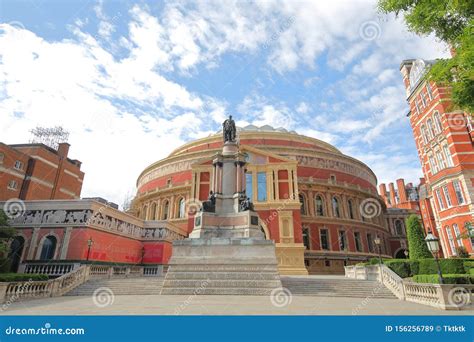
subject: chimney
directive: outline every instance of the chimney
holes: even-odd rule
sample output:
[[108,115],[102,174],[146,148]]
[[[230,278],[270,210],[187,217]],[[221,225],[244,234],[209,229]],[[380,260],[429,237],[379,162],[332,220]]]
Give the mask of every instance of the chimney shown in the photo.
[[390,204],[387,197],[387,192],[385,183],[381,183],[379,186],[379,193],[380,195],[383,199],[387,207],[390,207]]
[[407,202],[407,195],[405,186],[404,179],[399,179],[395,182],[397,182],[398,196],[401,204]]
[[396,203],[395,191],[394,184],[393,183],[389,183],[390,199],[390,203],[391,201],[392,206],[396,206],[397,202]]
[[408,98],[411,92],[411,88],[409,80],[409,76],[410,74],[411,68],[415,60],[413,59],[408,59],[410,60],[405,60],[401,63],[400,68],[401,73],[402,73],[404,85],[405,85],[406,93],[406,97]]
[[65,143],[59,143],[58,146],[58,155],[62,158],[67,158],[70,145],[71,144]]

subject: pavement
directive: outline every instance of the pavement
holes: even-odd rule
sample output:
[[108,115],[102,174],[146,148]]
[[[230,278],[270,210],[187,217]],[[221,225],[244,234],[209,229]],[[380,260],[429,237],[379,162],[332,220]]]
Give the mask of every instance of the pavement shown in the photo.
[[472,305],[459,311],[447,311],[419,304],[392,299],[328,297],[306,296],[293,296],[282,293],[278,296],[205,296],[192,295],[176,296],[154,295],[132,295],[114,296],[107,293],[96,296],[61,297],[19,301],[0,305],[0,315],[470,315],[474,314]]

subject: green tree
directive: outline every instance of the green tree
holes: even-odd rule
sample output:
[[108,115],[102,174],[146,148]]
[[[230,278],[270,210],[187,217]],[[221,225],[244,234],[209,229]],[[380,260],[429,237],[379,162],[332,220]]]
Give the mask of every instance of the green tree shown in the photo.
[[424,240],[424,236],[421,224],[418,216],[413,214],[408,217],[406,221],[407,233],[408,244],[409,250],[409,258],[412,260],[431,258],[433,257],[426,244]]
[[0,209],[0,272],[4,272],[9,271],[9,262],[8,258],[9,250],[9,246],[8,241],[16,235],[16,230],[12,227],[9,226],[8,221],[8,217],[3,210]]
[[453,106],[469,112],[474,112],[474,7],[474,0],[379,0],[378,6],[382,12],[387,13],[403,14],[406,23],[409,30],[420,35],[427,35],[432,34],[449,45],[456,52],[452,58],[438,61],[431,69],[427,76],[430,80],[446,84],[452,87]]

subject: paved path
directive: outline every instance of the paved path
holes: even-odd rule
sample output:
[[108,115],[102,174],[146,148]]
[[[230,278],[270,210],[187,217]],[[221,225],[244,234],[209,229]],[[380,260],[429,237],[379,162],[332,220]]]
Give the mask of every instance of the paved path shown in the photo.
[[[0,315],[141,315],[174,315],[178,314],[187,315],[465,315],[473,314],[473,310],[451,311],[446,311],[426,306],[394,299],[318,297],[300,296],[292,296],[290,304],[280,307],[273,305],[270,296],[169,296],[147,295],[125,295],[115,297],[112,304],[104,307],[98,307],[91,296],[67,297],[50,298],[17,302],[10,305],[3,305]],[[95,302],[108,303],[112,297],[107,298],[96,298]],[[283,297],[281,304],[285,304],[290,297]]]

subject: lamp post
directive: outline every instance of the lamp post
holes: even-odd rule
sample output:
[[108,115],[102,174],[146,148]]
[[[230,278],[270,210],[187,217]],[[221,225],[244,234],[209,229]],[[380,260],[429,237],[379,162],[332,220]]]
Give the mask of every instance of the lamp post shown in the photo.
[[425,239],[425,241],[429,250],[432,254],[434,254],[438,270],[439,283],[444,285],[444,282],[438,258],[439,246],[439,239],[431,233],[430,229]]
[[86,261],[90,260],[89,259],[91,248],[93,244],[93,241],[91,237],[87,240],[88,249]]
[[404,253],[405,256],[408,260],[409,253],[410,252],[406,249],[405,248]]
[[381,253],[381,241],[380,237],[376,236],[376,239],[375,237],[374,242],[378,249],[379,257],[379,262],[380,266],[382,264]]

